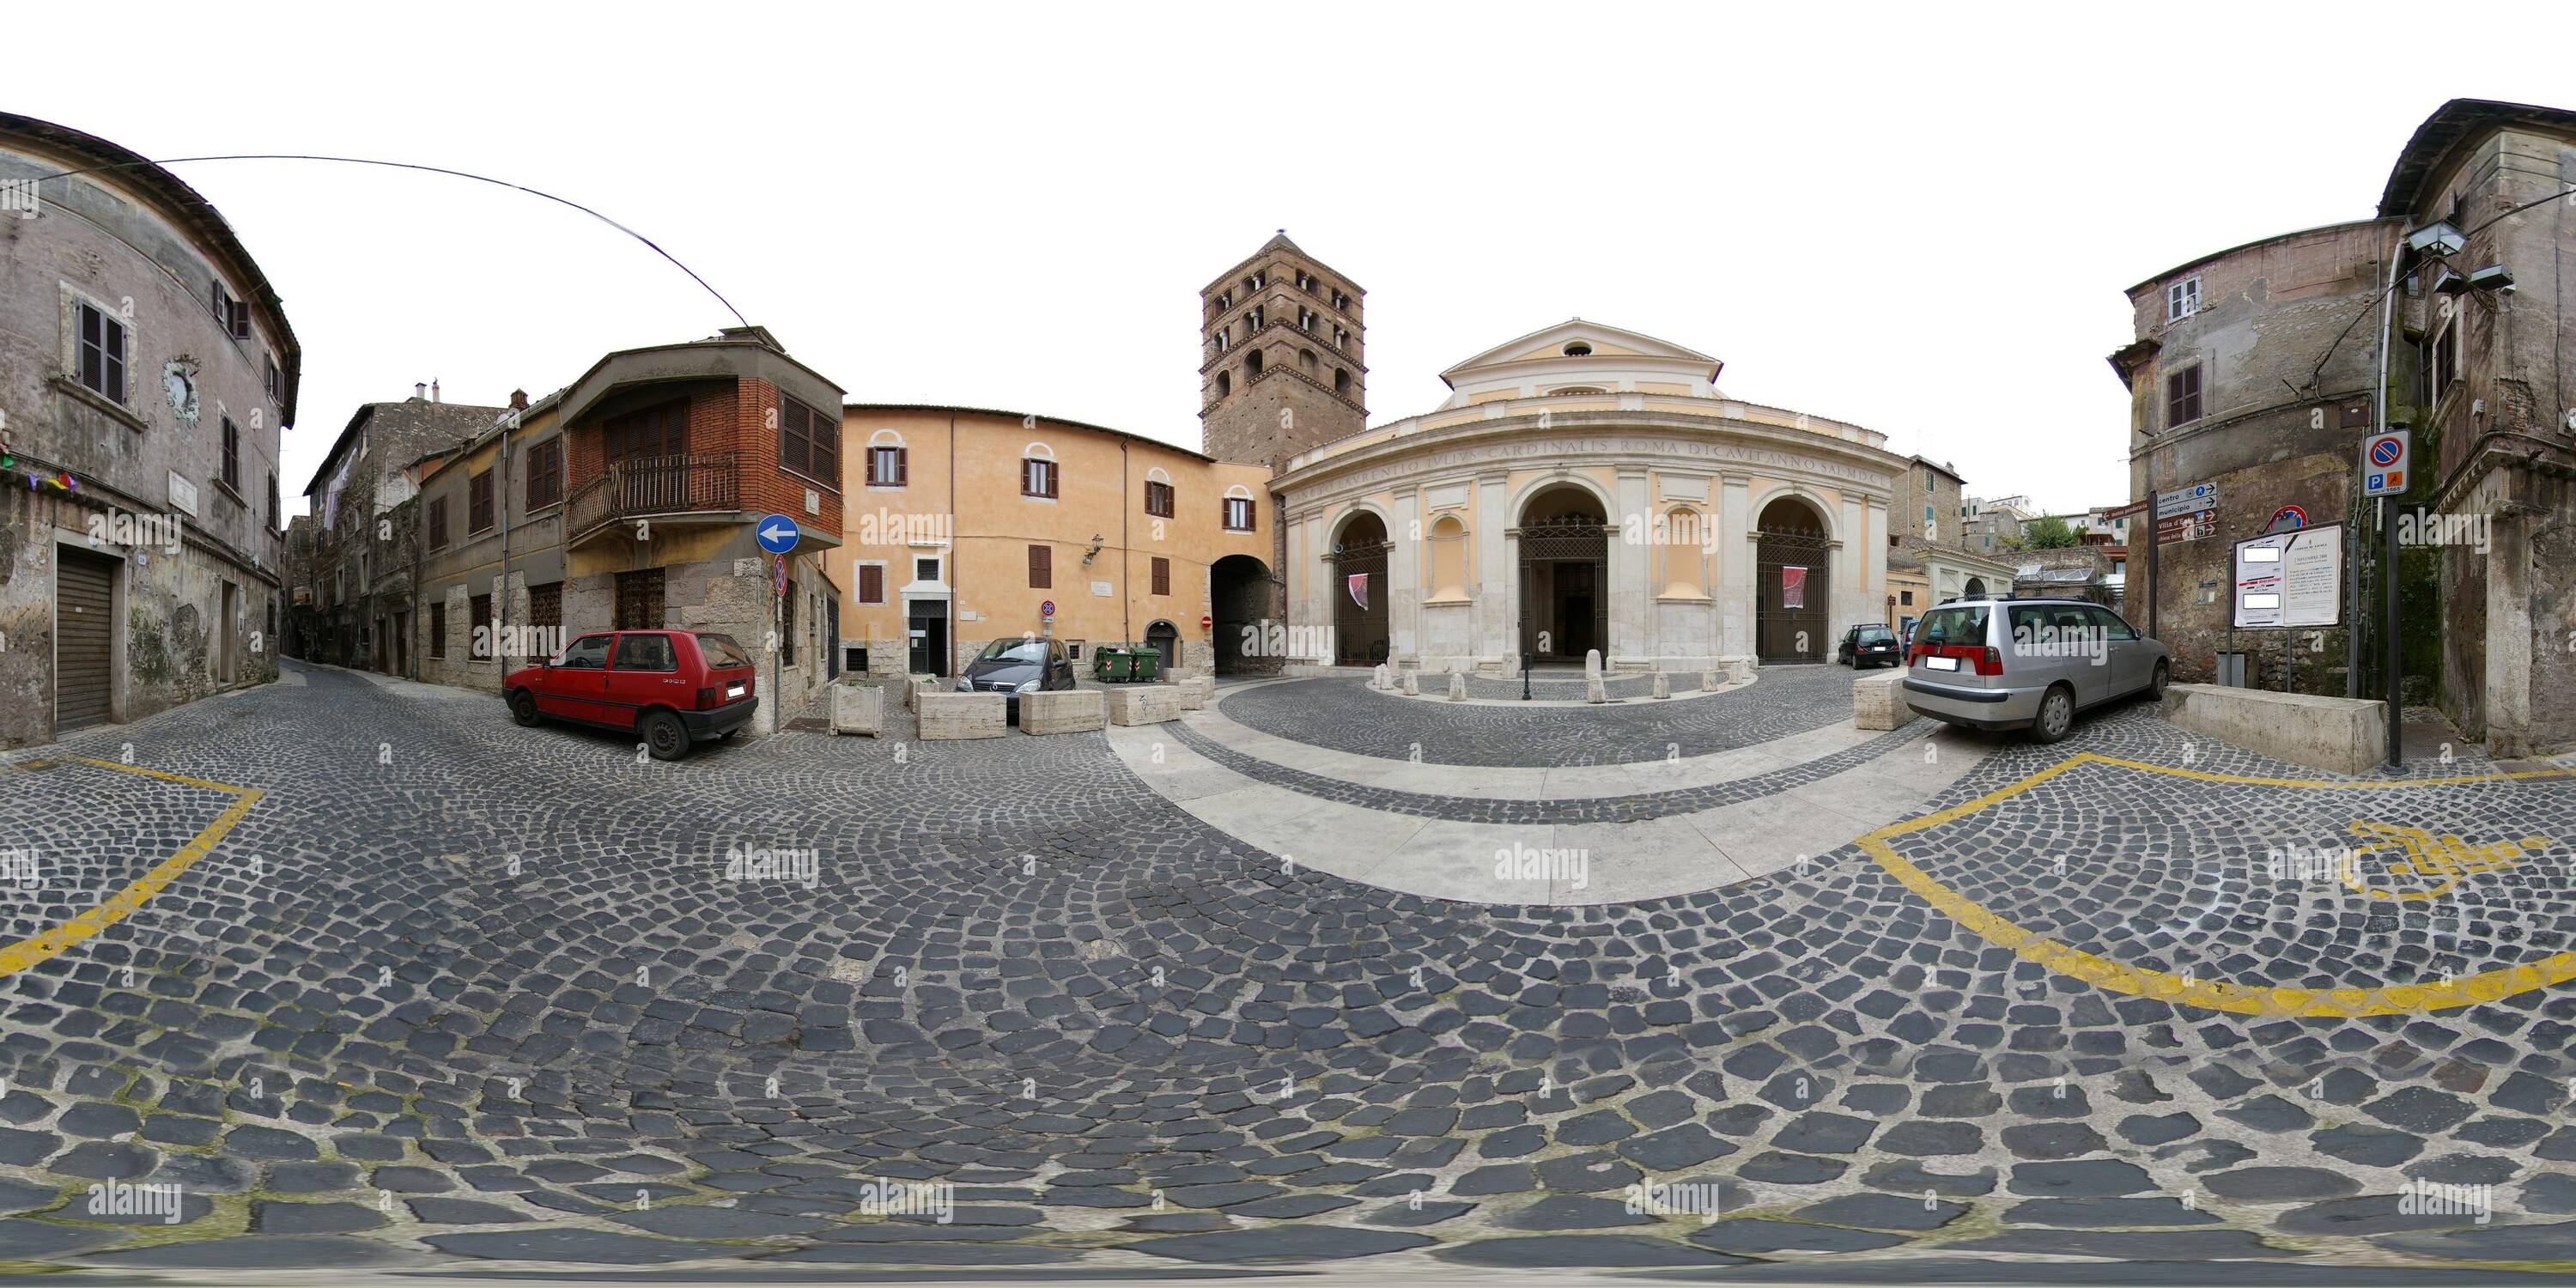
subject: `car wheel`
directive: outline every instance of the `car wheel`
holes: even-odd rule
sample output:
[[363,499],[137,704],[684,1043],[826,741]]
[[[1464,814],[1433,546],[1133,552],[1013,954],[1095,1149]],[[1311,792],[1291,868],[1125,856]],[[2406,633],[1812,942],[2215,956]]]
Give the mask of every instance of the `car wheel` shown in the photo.
[[2154,666],[2147,694],[2153,699],[2160,702],[2165,694],[2170,674],[2168,661],[2160,658]]
[[2060,742],[2071,732],[2075,706],[2072,691],[2062,685],[2051,687],[2044,695],[2030,731],[2031,742],[2044,745]]
[[508,704],[515,722],[524,727],[532,727],[541,723],[541,715],[532,694],[524,689],[512,694]]
[[677,760],[686,754],[691,742],[686,729],[676,715],[665,711],[655,711],[644,717],[640,727],[650,755],[656,759],[666,761]]

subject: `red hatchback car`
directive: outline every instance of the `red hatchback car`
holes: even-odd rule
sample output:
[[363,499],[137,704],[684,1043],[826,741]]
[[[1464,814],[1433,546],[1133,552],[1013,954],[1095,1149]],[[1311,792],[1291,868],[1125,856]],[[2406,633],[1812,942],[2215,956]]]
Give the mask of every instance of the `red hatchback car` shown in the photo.
[[653,758],[675,761],[696,742],[728,737],[751,719],[758,707],[753,661],[732,637],[721,633],[653,630],[590,633],[575,639],[555,659],[509,673],[503,691],[516,722],[530,727],[549,717],[613,730],[638,732]]

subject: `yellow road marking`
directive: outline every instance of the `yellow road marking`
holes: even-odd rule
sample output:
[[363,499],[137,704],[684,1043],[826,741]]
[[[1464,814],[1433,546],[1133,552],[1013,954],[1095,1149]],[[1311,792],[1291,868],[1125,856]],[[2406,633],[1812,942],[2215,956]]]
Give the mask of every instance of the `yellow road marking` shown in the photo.
[[97,907],[27,938],[0,947],[0,976],[13,974],[49,959],[117,924],[140,908],[186,870],[213,850],[265,795],[260,789],[224,784],[173,773],[83,756],[69,758],[86,764],[226,793],[237,798],[217,819],[171,855]]
[[2103,764],[2156,774],[2220,783],[2332,790],[2382,790],[2571,777],[2576,770],[2524,771],[2427,779],[2320,781],[2222,774],[2171,767],[2084,752],[1996,791],[1936,813],[1890,825],[1859,839],[1863,851],[1910,890],[1982,938],[2046,968],[2112,991],[2229,1013],[2269,1017],[2329,1018],[2420,1013],[2474,1005],[2576,979],[2576,952],[2563,952],[2532,962],[2448,981],[2361,988],[2308,989],[2201,979],[2125,964],[2065,945],[2024,928],[1956,892],[1898,854],[1888,841],[1958,820],[2023,793],[2082,764]]

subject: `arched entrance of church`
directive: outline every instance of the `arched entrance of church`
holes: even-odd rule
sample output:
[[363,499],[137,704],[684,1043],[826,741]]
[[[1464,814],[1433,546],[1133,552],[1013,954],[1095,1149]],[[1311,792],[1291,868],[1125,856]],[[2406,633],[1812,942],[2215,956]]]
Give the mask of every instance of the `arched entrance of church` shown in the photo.
[[1757,519],[1757,655],[1762,662],[1820,662],[1831,645],[1827,640],[1831,588],[1830,546],[1823,518],[1806,500],[1784,495],[1766,505]]
[[1216,671],[1221,675],[1278,671],[1286,642],[1283,633],[1263,629],[1271,617],[1271,573],[1264,562],[1250,555],[1229,555],[1216,561],[1210,568],[1212,639]]
[[1980,599],[1986,597],[1986,586],[1981,578],[1972,576],[1966,582],[1963,591],[1963,597],[1969,599]]
[[1345,665],[1374,665],[1388,660],[1387,576],[1389,544],[1384,524],[1373,512],[1355,511],[1344,522],[1333,543],[1333,579],[1329,588],[1334,601],[1335,660]]
[[1610,531],[1600,500],[1582,488],[1567,485],[1548,488],[1531,497],[1523,508],[1518,527],[1521,651],[1536,661],[1581,661],[1592,648],[1607,652],[1608,546]]

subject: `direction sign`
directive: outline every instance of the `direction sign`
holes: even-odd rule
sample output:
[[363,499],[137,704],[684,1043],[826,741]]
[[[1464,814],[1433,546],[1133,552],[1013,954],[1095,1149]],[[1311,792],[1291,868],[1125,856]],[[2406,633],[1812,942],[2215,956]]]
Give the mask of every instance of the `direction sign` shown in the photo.
[[2337,523],[2282,532],[2237,542],[2234,548],[2233,626],[2241,629],[2275,627],[2331,627],[2339,624],[2343,595],[2343,524]]
[[2396,430],[2368,436],[2363,440],[2360,458],[2364,496],[2394,495],[2406,491],[2411,457],[2411,431]]
[[774,555],[783,555],[793,550],[799,542],[800,531],[794,519],[782,514],[773,513],[765,516],[756,526],[755,534],[761,549]]
[[2202,539],[2215,534],[2216,510],[2203,510],[2159,519],[2156,526],[2156,544],[2163,545]]
[[2217,508],[2218,496],[2215,481],[2209,481],[2173,491],[2161,492],[2157,495],[2156,517],[2161,520]]

